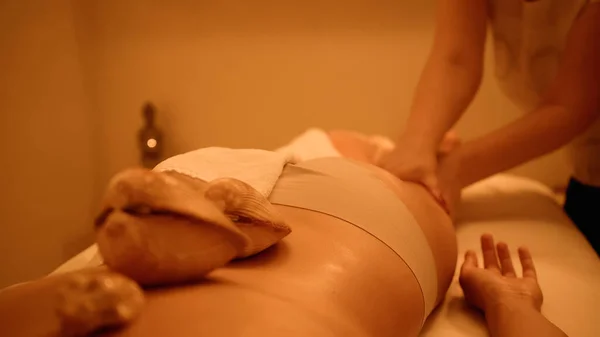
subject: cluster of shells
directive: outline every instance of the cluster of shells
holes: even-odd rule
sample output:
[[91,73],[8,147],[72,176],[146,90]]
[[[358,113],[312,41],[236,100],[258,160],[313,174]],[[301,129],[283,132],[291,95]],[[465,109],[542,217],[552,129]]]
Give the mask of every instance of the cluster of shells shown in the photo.
[[290,228],[283,222],[267,199],[248,184],[235,179],[224,178],[208,182],[175,172],[159,172],[143,169],[128,169],[116,175],[109,184],[102,202],[102,210],[95,222],[97,246],[109,271],[92,273],[86,272],[71,273],[60,290],[57,312],[61,320],[61,336],[84,336],[101,328],[122,326],[131,322],[142,312],[144,303],[143,286],[170,285],[202,279],[207,273],[226,264],[236,258],[245,258],[260,252],[276,243],[291,232]]

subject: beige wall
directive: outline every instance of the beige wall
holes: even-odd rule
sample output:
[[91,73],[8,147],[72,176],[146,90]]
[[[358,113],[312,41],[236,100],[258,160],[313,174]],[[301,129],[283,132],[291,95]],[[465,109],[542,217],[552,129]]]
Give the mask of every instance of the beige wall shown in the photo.
[[[102,182],[121,168],[135,163],[137,151],[133,136],[141,123],[138,109],[148,98],[156,103],[161,113],[159,122],[165,130],[168,155],[208,145],[273,148],[308,126],[351,129],[394,136],[400,131],[406,118],[413,90],[428,52],[433,30],[433,0],[419,1],[378,0],[374,1],[323,0],[319,1],[234,0],[230,1],[204,0],[153,1],[96,1],[81,20],[87,24],[88,32],[97,43],[89,60],[97,88],[95,92],[102,119],[100,138],[104,146]],[[490,58],[483,86],[478,97],[458,127],[462,136],[469,138],[479,135],[516,117],[519,111],[499,93],[493,78]],[[554,156],[517,170],[551,184],[563,184],[567,170],[562,158]]]
[[0,5],[0,135],[0,287],[16,282],[43,275],[90,242],[93,170],[92,159],[91,118],[82,85],[82,71],[80,67],[70,5],[67,0],[1,0]]

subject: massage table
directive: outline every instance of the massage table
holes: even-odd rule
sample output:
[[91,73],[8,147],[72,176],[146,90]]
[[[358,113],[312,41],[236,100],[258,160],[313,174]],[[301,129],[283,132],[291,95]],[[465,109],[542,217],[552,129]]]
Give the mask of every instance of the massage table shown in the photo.
[[[488,336],[482,314],[466,305],[458,281],[459,272],[465,250],[472,249],[479,252],[479,238],[482,233],[491,233],[498,240],[507,242],[511,249],[516,267],[521,267],[516,258],[516,250],[519,245],[527,245],[533,254],[544,298],[543,313],[571,337],[599,337],[600,331],[600,260],[587,241],[565,215],[551,190],[545,186],[532,180],[509,175],[498,175],[473,185],[464,191],[463,200],[457,216],[457,237],[459,252],[456,274],[444,301],[431,315],[424,325],[421,337],[469,337]],[[57,268],[52,274],[65,272],[100,264],[101,259],[94,245]]]

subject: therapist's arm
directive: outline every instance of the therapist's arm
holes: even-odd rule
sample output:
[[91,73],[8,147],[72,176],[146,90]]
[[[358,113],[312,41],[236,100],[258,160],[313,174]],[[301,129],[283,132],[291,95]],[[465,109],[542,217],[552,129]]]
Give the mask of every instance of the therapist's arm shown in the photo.
[[467,301],[484,312],[489,332],[492,337],[528,337],[532,336],[555,337],[565,337],[567,335],[541,314],[540,310],[543,300],[543,296],[537,280],[537,276],[533,260],[529,250],[523,247],[519,249],[519,257],[522,267],[522,277],[518,277],[512,262],[508,246],[504,243],[499,243],[496,247],[492,235],[482,235],[481,240],[481,250],[483,257],[483,268],[479,267],[474,250],[466,252],[459,279]]
[[600,3],[595,3],[586,7],[575,22],[569,33],[566,47],[557,76],[544,98],[540,106],[535,110],[506,126],[481,138],[466,143],[453,154],[461,164],[458,178],[461,185],[465,186],[491,175],[511,168],[552,151],[566,144],[589,127],[600,114]]
[[417,86],[408,120],[404,131],[397,140],[396,147],[378,158],[376,164],[403,180],[422,184],[438,199],[442,199],[437,176],[438,150],[446,133],[461,116],[476,94],[481,81],[483,65],[483,55],[486,35],[487,11],[487,0],[439,0],[436,18],[436,27],[433,45]]
[[487,0],[439,0],[436,18],[436,26],[433,46],[417,86],[405,132],[402,137],[409,138],[422,142],[432,153],[436,152],[445,133],[451,128],[464,112],[474,97],[480,85],[483,71],[483,55],[486,36],[487,12]]

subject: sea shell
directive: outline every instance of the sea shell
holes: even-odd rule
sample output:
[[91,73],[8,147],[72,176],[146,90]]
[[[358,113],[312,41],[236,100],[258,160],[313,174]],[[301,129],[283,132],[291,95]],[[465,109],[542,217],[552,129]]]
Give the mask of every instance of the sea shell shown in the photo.
[[119,274],[108,272],[77,272],[65,276],[58,290],[58,296],[55,307],[57,316],[60,322],[60,336],[67,337],[75,337],[86,336],[100,329],[119,327],[130,323],[139,316],[143,308],[144,302],[143,292],[135,282]]
[[242,232],[250,238],[250,243],[240,255],[236,256],[241,258],[250,256],[256,254],[273,245],[289,234],[292,230],[282,219],[271,203],[260,193],[249,185],[237,179],[223,178],[209,182],[205,196],[219,205],[227,216],[235,223]]
[[117,175],[111,180],[103,201],[103,210],[96,222],[97,244],[107,266],[129,277],[143,285],[159,285],[198,280],[213,269],[223,266],[232,259],[251,256],[273,245],[291,232],[268,200],[251,186],[239,180],[227,178],[215,180],[209,183],[177,172],[158,172],[142,169],[129,169]]
[[212,270],[224,265],[232,259],[246,251],[246,247],[250,245],[250,240],[213,202],[206,199],[203,192],[207,183],[197,179],[194,186],[188,181],[167,174],[141,169],[130,169],[117,175],[110,183],[103,202],[104,210],[96,223],[97,242],[99,250],[107,266],[133,279],[143,285],[155,285],[194,281],[199,279]]

